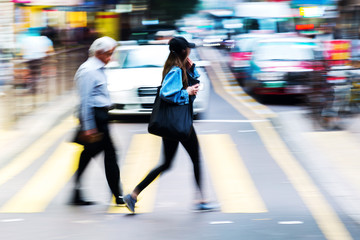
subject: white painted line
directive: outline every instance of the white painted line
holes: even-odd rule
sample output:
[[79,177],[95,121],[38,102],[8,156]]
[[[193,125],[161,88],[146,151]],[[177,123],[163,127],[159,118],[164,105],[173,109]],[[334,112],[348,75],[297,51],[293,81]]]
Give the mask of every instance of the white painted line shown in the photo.
[[[245,92],[243,90],[239,89],[237,91],[233,91],[230,93],[237,94],[245,94]],[[247,96],[249,95],[245,95],[243,96]]]
[[6,223],[9,222],[17,222],[24,221],[24,219],[5,219],[3,220],[0,221]]
[[213,221],[209,223],[212,225],[225,224],[231,224],[235,222],[231,221]]
[[295,224],[303,224],[303,222],[301,221],[279,221],[278,224],[290,225]]
[[[235,96],[236,99],[243,100],[252,100],[254,99],[250,96],[237,96],[239,95]],[[258,105],[260,105],[259,103]]]
[[254,221],[268,221],[273,219],[270,218],[264,218],[260,219],[251,219]]
[[234,85],[230,85],[228,86],[224,86],[224,89],[229,89],[227,90],[232,89],[238,89],[239,87]]
[[256,120],[228,120],[220,119],[218,120],[194,120],[195,123],[244,123],[261,122],[265,122],[270,121],[266,119]]
[[215,133],[220,131],[218,130],[203,130],[205,131],[201,131],[201,133]]
[[238,130],[237,132],[241,133],[245,133],[256,132],[256,130]]
[[91,220],[76,220],[78,221],[73,221],[73,223],[86,224],[92,223],[96,223],[99,221]]

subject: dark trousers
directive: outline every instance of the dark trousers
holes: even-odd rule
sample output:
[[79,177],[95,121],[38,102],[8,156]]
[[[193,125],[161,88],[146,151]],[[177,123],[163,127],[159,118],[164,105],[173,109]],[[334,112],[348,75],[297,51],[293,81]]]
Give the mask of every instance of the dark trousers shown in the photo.
[[[142,182],[137,185],[135,189],[139,193],[149,185],[160,173],[164,172],[170,168],[172,163],[180,141],[176,141],[162,138],[163,142],[164,162],[160,165],[152,170],[145,178]],[[192,161],[193,165],[193,169],[196,183],[200,193],[202,193],[201,184],[200,158],[199,149],[199,144],[195,130],[193,127],[191,133],[190,138],[185,141],[181,141],[181,143],[185,149],[188,153]]]
[[95,120],[98,131],[103,133],[103,137],[101,141],[94,143],[84,145],[84,149],[80,155],[79,166],[76,175],[75,182],[77,186],[79,186],[81,177],[84,171],[92,158],[96,156],[100,152],[104,151],[104,161],[106,177],[107,181],[112,193],[116,197],[123,195],[120,186],[120,173],[119,168],[117,162],[117,158],[114,146],[111,138],[109,133],[108,122],[109,118],[107,109],[103,108],[94,108]]
[[30,76],[30,77],[27,83],[27,87],[29,88],[32,93],[35,93],[37,88],[37,85],[41,75],[42,61],[42,59],[33,59],[35,60],[30,60],[28,61],[28,65]]

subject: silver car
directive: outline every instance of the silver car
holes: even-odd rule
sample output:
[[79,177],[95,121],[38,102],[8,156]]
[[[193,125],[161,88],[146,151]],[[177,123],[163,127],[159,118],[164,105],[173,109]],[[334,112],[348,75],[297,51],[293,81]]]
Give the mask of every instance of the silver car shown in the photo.
[[[121,46],[116,49],[111,62],[106,67],[106,74],[108,78],[108,87],[112,101],[114,105],[114,109],[110,111],[110,115],[137,115],[141,114],[146,115],[151,113],[157,90],[157,87],[161,85],[163,67],[169,53],[168,45],[131,45],[129,46]],[[200,74],[200,90],[194,103],[194,115],[205,111],[207,107],[209,97],[210,85],[205,69],[200,66],[202,62],[197,62],[196,51],[194,48],[190,56],[197,65],[197,69]]]

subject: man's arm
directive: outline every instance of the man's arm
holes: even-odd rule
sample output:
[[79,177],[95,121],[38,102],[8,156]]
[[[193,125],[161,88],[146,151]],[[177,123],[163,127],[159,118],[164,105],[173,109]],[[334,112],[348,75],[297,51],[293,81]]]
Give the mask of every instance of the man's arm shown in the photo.
[[78,86],[80,98],[80,121],[82,125],[82,131],[83,129],[85,135],[92,134],[97,132],[94,114],[92,100],[92,92],[96,84],[96,80],[91,73],[91,70],[87,72],[83,73],[79,76],[78,81]]

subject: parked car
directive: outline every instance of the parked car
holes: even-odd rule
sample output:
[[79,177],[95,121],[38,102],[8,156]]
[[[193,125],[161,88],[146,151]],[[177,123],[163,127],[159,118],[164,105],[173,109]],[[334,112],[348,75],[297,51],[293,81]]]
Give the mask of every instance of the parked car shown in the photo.
[[240,1],[234,5],[234,18],[238,18],[242,19],[243,26],[242,28],[243,32],[248,33],[254,30],[269,30],[276,33],[295,32],[295,24],[294,13],[289,2],[274,2],[266,1],[256,2]]
[[[132,45],[128,46],[121,46],[116,48],[112,61],[106,67],[106,74],[108,78],[108,87],[112,101],[114,104],[114,109],[109,112],[112,115],[147,115],[151,113],[157,90],[157,87],[161,85],[163,67],[169,53],[169,49],[168,45]],[[207,107],[210,89],[209,80],[204,68],[201,66],[203,62],[199,61],[196,55],[196,49],[193,49],[190,56],[195,63],[200,74],[200,90],[194,103],[194,115],[205,111]]]
[[250,63],[249,74],[250,78],[245,81],[244,86],[245,90],[256,95],[302,95],[306,94],[312,90],[312,84],[314,81],[318,82],[323,80],[323,73],[324,69],[323,55],[317,42],[312,39],[297,37],[295,38],[278,38],[267,40],[262,40],[257,43],[253,52]]

